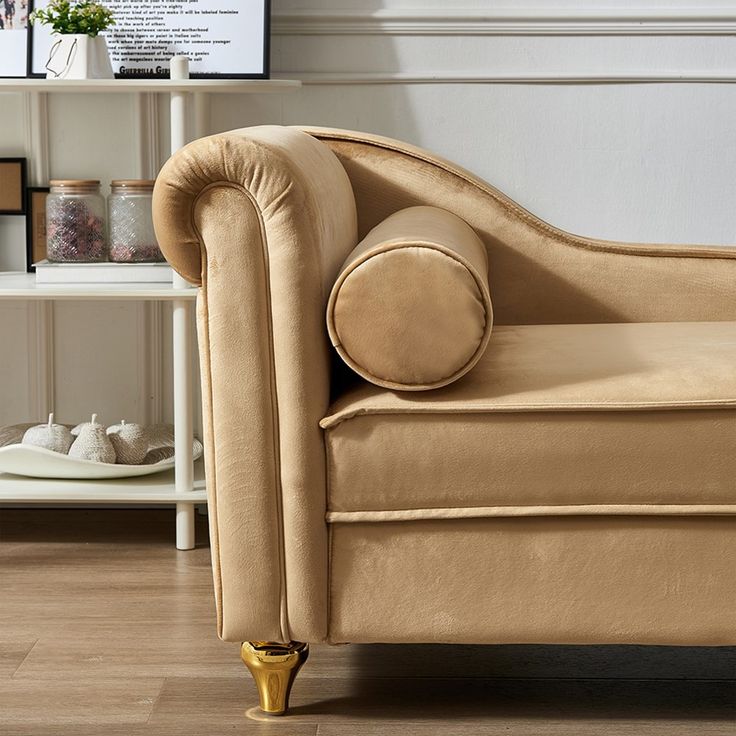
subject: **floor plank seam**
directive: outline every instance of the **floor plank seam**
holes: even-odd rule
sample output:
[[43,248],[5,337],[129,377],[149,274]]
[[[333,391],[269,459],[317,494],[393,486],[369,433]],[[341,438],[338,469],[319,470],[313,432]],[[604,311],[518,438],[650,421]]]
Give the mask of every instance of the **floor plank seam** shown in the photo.
[[33,644],[28,650],[23,657],[21,661],[18,665],[13,671],[10,677],[11,680],[15,679],[15,676],[26,661],[32,652],[39,642],[40,638],[34,640]]
[[151,705],[148,716],[145,722],[146,725],[149,725],[158,704],[160,700],[169,678],[165,676],[162,680],[161,685]]

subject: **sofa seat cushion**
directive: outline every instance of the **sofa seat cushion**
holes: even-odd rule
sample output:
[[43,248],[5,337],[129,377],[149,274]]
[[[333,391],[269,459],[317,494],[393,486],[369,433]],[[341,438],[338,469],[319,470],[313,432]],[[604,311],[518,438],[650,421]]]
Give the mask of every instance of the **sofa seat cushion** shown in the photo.
[[328,520],[333,522],[553,514],[682,514],[736,512],[736,322],[503,326],[495,328],[488,350],[472,371],[452,385],[426,393],[400,393],[362,383],[338,399],[321,423],[326,432],[328,464]]

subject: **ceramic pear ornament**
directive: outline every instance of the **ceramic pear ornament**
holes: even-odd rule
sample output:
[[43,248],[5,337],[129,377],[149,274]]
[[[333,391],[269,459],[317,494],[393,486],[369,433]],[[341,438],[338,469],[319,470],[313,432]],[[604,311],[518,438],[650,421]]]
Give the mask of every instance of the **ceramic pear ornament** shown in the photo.
[[42,424],[29,428],[24,434],[22,440],[22,444],[37,446],[63,454],[68,452],[73,441],[73,437],[68,427],[60,424],[53,424],[54,414],[50,412],[47,424]]
[[91,422],[83,424],[79,428],[78,434],[71,446],[68,453],[70,457],[101,463],[115,464],[116,458],[115,450],[106,433],[105,427],[97,422],[97,414],[92,414]]
[[142,463],[148,451],[148,440],[147,433],[144,427],[135,423],[127,423],[122,419],[120,424],[110,426],[107,430],[107,435],[116,453],[117,463],[122,464],[137,465]]

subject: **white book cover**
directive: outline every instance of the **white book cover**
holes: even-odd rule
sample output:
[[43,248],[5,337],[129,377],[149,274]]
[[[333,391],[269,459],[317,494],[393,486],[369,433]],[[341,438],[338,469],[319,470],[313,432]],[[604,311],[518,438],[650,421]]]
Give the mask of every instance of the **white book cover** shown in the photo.
[[52,263],[44,260],[34,264],[36,271],[36,282],[49,284],[78,283],[171,283],[173,279],[173,271],[168,263],[151,263],[127,264],[106,262],[102,263]]

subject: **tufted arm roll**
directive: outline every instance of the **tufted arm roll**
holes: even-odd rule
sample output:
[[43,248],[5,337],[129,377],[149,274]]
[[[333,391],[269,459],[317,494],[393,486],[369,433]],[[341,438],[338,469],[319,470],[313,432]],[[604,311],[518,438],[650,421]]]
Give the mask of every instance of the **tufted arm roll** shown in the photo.
[[325,523],[325,476],[323,438],[318,423],[328,407],[330,391],[330,352],[324,322],[326,300],[340,266],[357,241],[357,220],[353,192],[346,172],[327,146],[303,132],[289,128],[265,126],[229,132],[194,141],[172,157],[162,169],[154,191],[154,219],[157,237],[166,258],[185,279],[202,287],[197,302],[211,534],[219,632],[225,640],[324,640],[326,633],[327,585],[327,533]]

